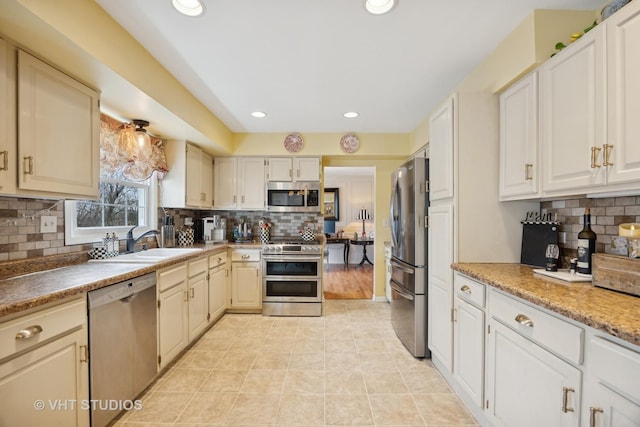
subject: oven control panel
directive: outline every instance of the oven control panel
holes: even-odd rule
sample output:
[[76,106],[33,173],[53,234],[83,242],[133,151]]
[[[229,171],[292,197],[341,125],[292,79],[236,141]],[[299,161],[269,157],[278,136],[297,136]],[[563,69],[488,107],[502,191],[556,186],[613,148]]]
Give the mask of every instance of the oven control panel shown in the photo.
[[304,255],[315,254],[322,254],[322,245],[310,244],[266,244],[262,246],[262,251],[264,255],[278,254],[293,255],[300,254]]

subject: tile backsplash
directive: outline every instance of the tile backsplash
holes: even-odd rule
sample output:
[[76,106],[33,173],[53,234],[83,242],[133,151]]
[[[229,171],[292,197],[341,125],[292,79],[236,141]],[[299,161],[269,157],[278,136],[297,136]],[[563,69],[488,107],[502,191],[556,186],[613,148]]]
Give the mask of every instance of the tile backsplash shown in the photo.
[[628,196],[624,197],[592,198],[574,198],[561,200],[545,201],[540,203],[541,213],[557,214],[557,218],[560,224],[559,231],[566,233],[566,243],[560,243],[564,257],[575,257],[577,244],[577,234],[583,229],[583,216],[585,208],[589,207],[591,215],[591,228],[597,234],[596,247],[596,252],[608,252],[611,247],[611,237],[618,235],[618,226],[623,223],[640,223],[640,196]]

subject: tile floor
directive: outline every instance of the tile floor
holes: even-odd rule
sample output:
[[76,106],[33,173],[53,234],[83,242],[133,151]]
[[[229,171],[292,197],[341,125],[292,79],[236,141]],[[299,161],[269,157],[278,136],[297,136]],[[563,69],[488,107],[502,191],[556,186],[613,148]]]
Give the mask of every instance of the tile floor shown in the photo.
[[325,316],[315,318],[265,317],[258,315],[227,314],[169,369],[142,397],[143,410],[126,413],[118,422],[117,426],[290,426],[455,426],[459,427],[476,426],[474,420],[429,361],[413,358],[398,340],[391,326],[389,304],[363,300],[327,300],[325,306]]

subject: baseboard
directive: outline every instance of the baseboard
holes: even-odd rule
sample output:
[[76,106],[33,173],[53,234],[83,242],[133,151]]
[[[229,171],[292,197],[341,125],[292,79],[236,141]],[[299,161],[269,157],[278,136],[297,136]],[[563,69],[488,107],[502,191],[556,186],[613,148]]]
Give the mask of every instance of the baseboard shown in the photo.
[[386,296],[376,296],[374,295],[372,299],[375,302],[384,302],[388,303]]

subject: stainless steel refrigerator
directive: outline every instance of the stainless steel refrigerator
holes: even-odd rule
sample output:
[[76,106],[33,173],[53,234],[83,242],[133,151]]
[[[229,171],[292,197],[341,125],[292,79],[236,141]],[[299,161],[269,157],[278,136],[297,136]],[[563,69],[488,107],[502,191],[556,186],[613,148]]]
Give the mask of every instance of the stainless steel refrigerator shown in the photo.
[[429,160],[424,158],[416,158],[407,162],[392,173],[392,190],[390,208],[391,244],[392,248],[391,271],[391,319],[393,327],[398,337],[414,357],[431,357],[427,345],[427,288],[428,240],[427,215],[429,203],[428,190]]

